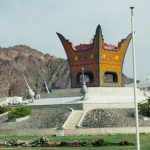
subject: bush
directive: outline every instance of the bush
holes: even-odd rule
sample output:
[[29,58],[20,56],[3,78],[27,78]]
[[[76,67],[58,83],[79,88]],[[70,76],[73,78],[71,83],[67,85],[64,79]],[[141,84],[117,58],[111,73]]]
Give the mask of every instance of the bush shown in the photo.
[[49,139],[45,137],[39,137],[41,138],[33,139],[30,143],[31,145],[35,147],[40,146],[42,145],[40,144],[45,144],[50,141],[49,140]]
[[2,114],[10,110],[9,109],[9,108],[4,107],[0,106],[0,114]]
[[130,142],[126,140],[125,140],[115,143],[110,143],[106,142],[102,139],[94,140],[95,141],[88,140],[84,139],[86,140],[74,141],[64,141],[66,142],[60,141],[62,142],[55,141],[51,141],[46,137],[38,137],[38,138],[28,141],[25,140],[25,141],[20,140],[15,138],[11,140],[7,141],[2,141],[0,142],[0,146],[9,146],[13,147],[11,146],[24,147],[83,147],[81,146],[85,147],[102,146],[132,146],[135,144]]
[[144,103],[139,103],[138,106],[139,110],[139,114],[140,114],[144,116],[150,117],[150,105],[149,101]]
[[16,108],[15,108],[9,113],[8,118],[10,120],[23,117],[30,115],[31,115],[31,109],[29,109],[25,107],[18,107]]
[[119,145],[122,146],[130,146],[134,145],[134,144],[130,142],[125,140],[126,141],[123,141],[119,142]]
[[92,142],[93,147],[94,146],[104,146],[105,144],[104,140],[103,139],[99,139]]
[[88,140],[83,140],[85,141],[80,141],[81,146],[89,147],[94,146],[90,143],[92,142]]

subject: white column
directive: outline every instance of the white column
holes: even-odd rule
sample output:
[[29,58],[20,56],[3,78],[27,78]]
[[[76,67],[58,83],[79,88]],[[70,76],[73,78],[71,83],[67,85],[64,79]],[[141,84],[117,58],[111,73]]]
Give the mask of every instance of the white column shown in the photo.
[[139,150],[140,150],[140,141],[139,130],[138,111],[137,95],[137,86],[136,71],[136,64],[135,49],[135,36],[134,21],[134,15],[133,11],[134,7],[130,7],[131,11],[131,21],[132,37],[132,47],[133,63],[133,70],[134,86],[134,97],[135,109],[136,125],[136,142],[137,146],[136,149]]
[[44,81],[47,93],[48,94],[50,94],[46,81]]

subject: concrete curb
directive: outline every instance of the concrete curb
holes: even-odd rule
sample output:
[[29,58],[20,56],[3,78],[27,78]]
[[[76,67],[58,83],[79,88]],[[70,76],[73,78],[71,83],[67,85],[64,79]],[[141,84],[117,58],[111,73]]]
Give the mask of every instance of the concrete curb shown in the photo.
[[20,122],[26,120],[30,118],[30,116],[24,116],[26,117],[16,118],[9,121],[10,122]]

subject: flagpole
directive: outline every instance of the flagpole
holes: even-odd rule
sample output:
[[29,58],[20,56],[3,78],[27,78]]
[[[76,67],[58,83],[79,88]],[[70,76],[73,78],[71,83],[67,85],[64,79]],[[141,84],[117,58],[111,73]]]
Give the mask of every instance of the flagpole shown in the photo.
[[132,37],[132,47],[133,63],[133,69],[134,85],[134,96],[135,110],[136,126],[136,147],[137,145],[136,150],[140,150],[140,143],[139,128],[139,123],[138,119],[139,120],[138,114],[138,110],[137,95],[137,86],[136,71],[136,64],[135,49],[135,36],[134,21],[134,15],[133,11],[134,7],[130,7],[131,11],[131,21]]

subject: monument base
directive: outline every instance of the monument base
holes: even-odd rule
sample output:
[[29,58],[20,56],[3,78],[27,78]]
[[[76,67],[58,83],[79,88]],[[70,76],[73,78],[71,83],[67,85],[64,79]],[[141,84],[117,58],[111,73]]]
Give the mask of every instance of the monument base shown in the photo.
[[[32,103],[27,106],[34,107],[40,107],[63,108],[72,108],[76,110],[83,110],[101,108],[134,108],[134,103],[133,88],[131,87],[89,87],[88,90],[86,99],[83,100],[80,92],[80,88],[72,89],[55,90],[54,93],[54,98],[53,95],[53,91],[50,95],[50,98],[45,98],[36,100]],[[137,101],[140,102],[144,100],[146,100],[146,98],[143,93],[143,92],[138,89],[137,90]],[[73,97],[72,95],[71,97],[70,93],[74,93]],[[62,96],[65,95],[67,96]]]

